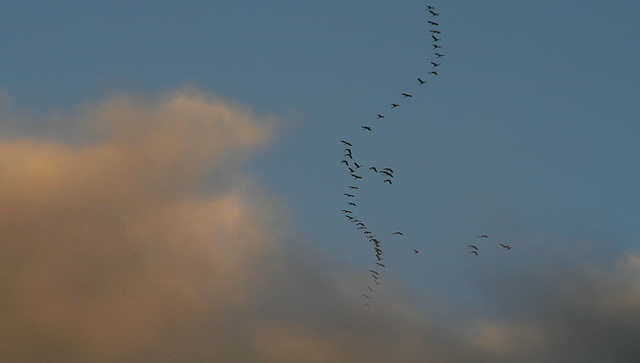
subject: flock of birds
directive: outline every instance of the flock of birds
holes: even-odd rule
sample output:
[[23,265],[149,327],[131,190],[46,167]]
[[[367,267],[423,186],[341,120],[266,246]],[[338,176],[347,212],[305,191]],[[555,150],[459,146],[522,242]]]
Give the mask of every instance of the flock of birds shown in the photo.
[[[390,167],[366,166],[355,159],[353,152],[355,146],[349,141],[343,139],[341,142],[344,149],[344,155],[340,163],[345,167],[353,181],[347,186],[348,190],[343,193],[346,200],[346,206],[341,210],[345,218],[371,243],[374,259],[374,265],[369,271],[372,281],[362,295],[365,300],[361,307],[371,309],[377,286],[382,284],[382,273],[386,267],[383,257],[384,253],[382,241],[357,214],[357,194],[363,179],[377,178],[377,182],[392,186],[394,179],[394,170]],[[418,76],[416,88],[428,83],[430,77],[438,76],[438,68],[441,64],[438,60],[445,56],[440,45],[441,35],[438,22],[434,21],[440,15],[432,5],[426,5],[426,12],[430,15],[427,21],[432,51],[434,58],[428,62],[431,66],[426,76]],[[369,124],[359,126],[362,131],[368,133],[375,132],[375,127]],[[468,245],[470,254],[478,256],[478,246],[473,244]],[[407,100],[413,98],[413,93],[400,92],[401,100]],[[405,235],[399,230],[392,233],[393,238],[399,238]],[[392,110],[400,107],[401,103],[390,103]],[[381,120],[386,118],[384,114],[378,113],[375,119]],[[414,255],[422,253],[420,249],[412,249]],[[512,248],[508,245],[500,244],[503,249],[508,250]],[[485,234],[477,238],[489,238]]]

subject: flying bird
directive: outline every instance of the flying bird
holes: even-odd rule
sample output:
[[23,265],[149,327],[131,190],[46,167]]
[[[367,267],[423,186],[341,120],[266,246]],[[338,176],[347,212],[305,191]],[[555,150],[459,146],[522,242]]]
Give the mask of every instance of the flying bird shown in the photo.
[[477,246],[473,245],[468,245],[469,248],[473,249],[478,250]]
[[427,5],[427,9],[430,10],[435,9],[433,6]]
[[433,68],[434,68],[440,65],[440,63],[436,63],[432,61],[430,63],[432,64]]
[[382,182],[385,183],[386,182],[390,184],[391,186],[392,184],[392,183],[390,179],[386,179]]
[[413,249],[415,255],[416,254],[423,252],[420,250]]
[[437,76],[439,74],[435,71],[430,71],[429,74],[432,74]]
[[444,56],[444,54],[439,54],[441,53],[434,52],[435,55],[439,58]]
[[349,174],[355,179],[362,179],[363,177],[353,174]]
[[366,126],[361,126],[361,127],[363,130],[372,131],[372,129],[370,127]]
[[401,105],[393,103],[391,104],[392,106],[392,108],[398,107]]
[[346,214],[348,214],[352,213],[352,211],[344,209],[341,210],[341,211]]
[[401,232],[394,232],[391,234],[396,235],[403,235],[403,233]]
[[348,186],[348,188],[352,190],[355,189],[360,189],[358,187],[354,186]]
[[435,22],[431,21],[428,21],[428,24],[434,26],[438,26],[439,24]]
[[434,37],[436,36],[432,34],[433,41],[436,42],[440,40],[440,38]]
[[427,82],[418,77],[417,80],[418,78],[419,84],[420,85],[421,85]]
[[348,161],[346,160],[341,160],[341,164],[344,164],[348,166]]
[[368,288],[370,292],[375,292],[375,290],[368,286],[366,287]]
[[372,274],[373,273],[377,275],[380,274],[378,272],[371,269],[369,270]]
[[508,245],[500,244],[500,246],[507,250],[511,249],[512,248],[514,247]]
[[356,170],[350,167],[348,167],[348,168],[350,172],[350,173],[354,173],[355,171]]
[[352,146],[352,144],[346,141],[342,140],[341,141],[342,143],[349,146]]
[[441,48],[443,48],[441,46],[436,44],[432,44],[432,46],[434,49]]
[[437,30],[432,30],[434,29],[428,31],[434,34],[441,34],[441,32]]
[[353,159],[352,154],[345,154],[344,157],[350,157],[348,158]]
[[376,167],[373,166],[369,168],[369,170],[373,170],[374,172],[378,172],[377,171]]
[[385,170],[383,170],[378,173],[383,174],[388,176],[391,177],[394,177],[392,176],[394,175],[389,172]]
[[388,171],[392,173],[395,172],[390,168],[385,168],[381,169],[384,170]]
[[386,267],[384,264],[376,262],[376,265],[383,267]]
[[405,98],[412,97],[412,95],[410,94],[405,93],[401,93],[401,95],[405,97]]
[[475,254],[477,256],[478,256],[478,252],[474,250],[472,251],[470,251],[470,253]]
[[477,236],[477,238],[488,238],[488,236],[486,235],[479,235],[481,236]]
[[354,195],[346,193],[342,193],[347,197],[356,197]]
[[354,162],[354,164],[356,168],[356,169],[361,167],[361,165],[360,165],[356,162]]
[[384,118],[384,116],[380,114],[377,114],[377,118]]
[[429,13],[430,11],[432,18],[433,16],[437,16],[440,14],[438,13],[433,12],[435,11],[429,10]]
[[352,202],[348,202],[347,205],[350,206],[357,206],[357,204]]
[[361,294],[366,298],[368,299],[372,299],[373,298],[365,294]]

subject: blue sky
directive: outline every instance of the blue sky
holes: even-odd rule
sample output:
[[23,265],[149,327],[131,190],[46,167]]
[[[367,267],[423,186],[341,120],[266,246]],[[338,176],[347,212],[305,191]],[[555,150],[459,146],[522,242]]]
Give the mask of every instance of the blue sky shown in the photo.
[[[442,317],[443,324],[475,316],[522,322],[526,317],[543,316],[544,307],[565,294],[564,283],[589,280],[586,268],[612,275],[628,256],[636,256],[640,213],[639,122],[640,49],[638,45],[640,3],[634,1],[530,2],[484,1],[433,1],[438,17],[430,17],[422,0],[394,3],[383,1],[284,2],[68,1],[38,3],[10,2],[0,16],[2,90],[12,101],[11,110],[22,117],[3,124],[5,137],[34,137],[62,142],[82,142],[83,137],[69,130],[63,116],[117,95],[130,94],[151,98],[189,85],[231,104],[247,107],[260,119],[272,118],[274,127],[269,143],[241,166],[241,175],[249,176],[261,192],[275,199],[289,217],[285,245],[295,264],[316,266],[322,276],[326,265],[355,274],[365,274],[375,261],[369,244],[340,211],[346,204],[343,194],[352,181],[342,164],[344,139],[353,143],[354,154],[368,166],[390,167],[395,170],[392,187],[365,177],[356,197],[358,214],[384,243],[387,276],[413,304],[429,306],[423,312]],[[434,58],[427,19],[439,22],[443,58]],[[438,76],[429,76],[430,61],[439,61]],[[479,257],[468,254],[469,243],[479,243]],[[363,290],[370,279],[352,283],[353,291]],[[401,239],[390,235],[396,229],[405,233]],[[372,125],[373,133],[362,131],[360,125]],[[515,246],[504,252],[497,243]],[[491,236],[486,241],[475,238],[481,233]],[[380,305],[393,304],[382,295]],[[401,91],[415,95],[403,100]],[[419,87],[417,77],[429,80]],[[219,179],[212,174],[210,188]],[[424,251],[414,257],[412,248]]]

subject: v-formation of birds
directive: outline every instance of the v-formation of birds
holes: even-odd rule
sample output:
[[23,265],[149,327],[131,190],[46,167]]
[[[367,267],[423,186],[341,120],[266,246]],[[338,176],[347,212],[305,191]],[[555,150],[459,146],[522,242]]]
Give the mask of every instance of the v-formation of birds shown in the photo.
[[[353,151],[356,147],[349,141],[341,140],[344,151],[344,158],[340,161],[353,179],[344,195],[347,199],[346,208],[341,210],[348,221],[353,224],[357,230],[361,231],[366,240],[372,244],[375,259],[373,260],[374,266],[369,270],[372,280],[372,286],[367,286],[367,290],[362,295],[365,301],[361,306],[370,310],[377,286],[382,284],[382,272],[386,266],[384,263],[382,239],[378,238],[372,231],[370,227],[356,215],[358,183],[365,179],[372,179],[390,187],[394,184],[394,170],[390,167],[369,166],[363,169],[363,165],[355,161]],[[441,63],[437,60],[445,56],[439,43],[442,37],[438,22],[432,20],[440,15],[433,6],[427,5],[426,10],[430,16],[427,22],[429,29],[429,38],[431,42],[431,49],[436,61],[428,61],[430,66],[426,71],[426,76],[422,75],[417,76],[417,84],[413,87],[418,87],[428,84],[430,77],[438,76],[438,71]],[[408,102],[414,98],[414,92],[400,92],[401,99]],[[360,126],[361,131],[367,133],[375,132],[376,127],[370,124]],[[377,113],[374,119],[384,122],[388,116],[392,118],[392,114]],[[478,246],[469,244],[470,253],[478,257]],[[399,100],[391,103],[391,110],[406,105]],[[404,236],[403,232],[397,231],[392,233],[393,238],[398,238]],[[407,249],[415,255],[422,253],[420,249]],[[503,249],[508,250],[512,248],[511,246],[500,244]],[[488,238],[485,234],[478,238]]]

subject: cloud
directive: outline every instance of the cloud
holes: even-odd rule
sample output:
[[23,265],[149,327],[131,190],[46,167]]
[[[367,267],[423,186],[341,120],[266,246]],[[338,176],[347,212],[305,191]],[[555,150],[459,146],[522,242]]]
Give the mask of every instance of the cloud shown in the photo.
[[[273,136],[272,118],[255,116],[248,108],[222,100],[190,87],[153,97],[119,95],[53,117],[63,119],[73,137],[66,141],[4,134],[0,143],[0,293],[0,360],[26,362],[56,361],[127,362],[223,361],[246,362],[406,362],[437,361],[441,362],[630,361],[640,354],[635,344],[640,331],[640,257],[629,253],[609,268],[585,264],[567,268],[548,266],[542,271],[510,265],[505,272],[488,272],[476,279],[487,298],[520,305],[503,315],[492,312],[463,313],[470,321],[453,325],[435,306],[446,306],[450,296],[432,296],[442,302],[428,305],[389,276],[376,294],[375,309],[362,309],[361,290],[370,280],[367,273],[343,267],[291,233],[285,205],[264,191],[243,170],[244,162],[269,143]],[[5,102],[0,113],[17,120],[33,120],[10,110]]]

